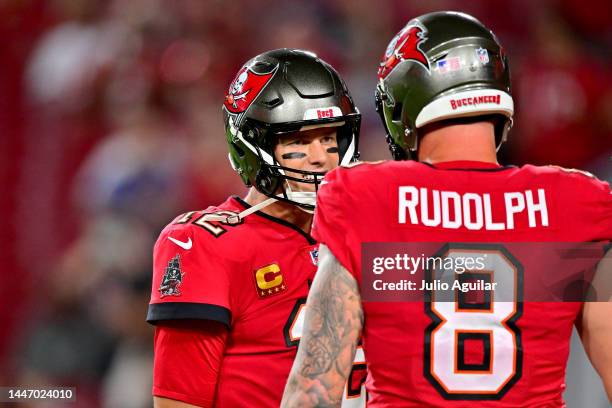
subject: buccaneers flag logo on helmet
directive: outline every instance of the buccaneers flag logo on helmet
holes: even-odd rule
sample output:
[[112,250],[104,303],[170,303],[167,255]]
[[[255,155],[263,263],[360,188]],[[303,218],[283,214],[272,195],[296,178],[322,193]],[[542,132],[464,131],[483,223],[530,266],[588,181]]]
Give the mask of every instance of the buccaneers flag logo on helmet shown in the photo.
[[426,28],[417,23],[411,22],[406,25],[393,39],[388,46],[378,69],[378,78],[383,79],[402,61],[410,60],[415,61],[421,64],[429,71],[430,68],[428,59],[420,49],[420,45],[427,40],[426,36],[427,32]]
[[272,71],[265,73],[257,73],[251,70],[249,66],[244,66],[238,73],[236,77],[231,84],[225,98],[224,105],[227,110],[232,113],[237,114],[241,113],[247,110],[250,105],[261,92],[274,74],[277,68],[276,66]]

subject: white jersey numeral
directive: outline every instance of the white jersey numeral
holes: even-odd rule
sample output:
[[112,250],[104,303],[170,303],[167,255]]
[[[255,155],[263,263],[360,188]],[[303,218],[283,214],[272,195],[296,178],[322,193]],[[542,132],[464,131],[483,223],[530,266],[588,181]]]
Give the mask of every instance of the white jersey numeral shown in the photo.
[[[460,278],[467,280],[484,280],[495,285],[495,290],[481,291],[478,301],[469,301],[462,291],[454,290],[451,299],[436,299],[436,290],[429,291],[426,310],[432,321],[425,332],[425,375],[443,397],[450,399],[500,399],[522,375],[522,349],[520,331],[515,323],[522,315],[522,266],[500,245],[469,244],[450,246],[441,257],[462,258],[481,256],[485,267],[481,270],[467,272]],[[445,282],[452,286],[457,276],[453,270],[434,269],[426,272],[426,279]],[[475,345],[483,352],[476,361],[466,357],[468,348]],[[495,301],[496,297],[505,301]]]

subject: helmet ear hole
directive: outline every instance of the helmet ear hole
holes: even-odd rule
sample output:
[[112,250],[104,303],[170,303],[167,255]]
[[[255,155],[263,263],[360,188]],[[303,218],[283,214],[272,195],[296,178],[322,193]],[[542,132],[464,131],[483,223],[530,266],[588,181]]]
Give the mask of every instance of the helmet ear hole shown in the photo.
[[395,104],[392,114],[392,120],[397,122],[401,121],[402,112],[403,104],[400,102],[399,102]]
[[245,153],[243,149],[235,143],[232,142],[231,145],[232,147],[236,152],[240,158],[244,158],[245,157]]
[[275,176],[270,168],[266,166],[262,166],[257,172],[255,181],[257,189],[263,193],[270,196],[275,194],[278,189],[280,185],[280,178]]

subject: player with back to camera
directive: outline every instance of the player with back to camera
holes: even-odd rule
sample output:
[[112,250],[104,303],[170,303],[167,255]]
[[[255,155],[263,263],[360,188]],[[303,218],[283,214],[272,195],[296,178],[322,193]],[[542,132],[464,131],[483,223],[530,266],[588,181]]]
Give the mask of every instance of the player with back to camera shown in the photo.
[[[601,377],[612,400],[612,302],[525,302],[518,295],[533,259],[510,256],[504,246],[514,242],[599,242],[599,257],[612,237],[612,201],[609,185],[586,173],[552,166],[499,166],[495,153],[511,128],[513,112],[508,61],[496,36],[471,15],[455,12],[435,12],[412,19],[391,41],[379,66],[376,102],[395,161],[357,165],[329,172],[318,194],[313,233],[321,244],[319,268],[309,295],[303,336],[284,396],[282,407],[328,406],[338,403],[358,339],[363,333],[363,350],[368,361],[368,407],[561,407],[572,326],[577,326],[589,358]],[[446,257],[467,250],[476,255],[485,249],[492,280],[506,281],[510,296],[502,301],[491,301],[490,290],[481,299],[462,302],[457,291],[452,301],[442,302],[427,292],[420,302],[363,302],[361,244],[371,242],[448,243]],[[411,156],[419,161],[404,161]]]
[[[155,245],[153,286],[147,321],[156,325],[153,393],[156,407],[274,407],[280,404],[283,389],[300,340],[305,300],[316,269],[319,244],[309,235],[317,191],[324,174],[340,164],[346,165],[357,158],[360,116],[343,81],[333,68],[310,52],[288,49],[264,52],[248,61],[239,71],[229,88],[223,107],[230,163],[247,186],[251,186],[245,199],[233,196],[218,206],[180,215],[163,230]],[[346,389],[353,407],[361,407],[362,380],[355,389]]]

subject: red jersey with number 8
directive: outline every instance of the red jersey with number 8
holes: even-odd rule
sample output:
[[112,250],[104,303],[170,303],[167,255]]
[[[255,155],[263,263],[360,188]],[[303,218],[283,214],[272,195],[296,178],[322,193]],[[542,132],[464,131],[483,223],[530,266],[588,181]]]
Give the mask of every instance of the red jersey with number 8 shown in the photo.
[[[612,239],[612,201],[609,185],[584,172],[553,167],[506,167],[480,162],[451,162],[432,165],[412,161],[356,164],[350,168],[338,168],[328,174],[319,192],[312,235],[328,247],[337,259],[359,281],[365,317],[363,345],[369,371],[366,386],[369,394],[368,407],[562,407],[566,365],[572,328],[581,309],[581,302],[559,302],[553,304],[519,296],[531,266],[539,258],[511,252],[520,243],[601,242],[601,256],[606,242]],[[483,257],[483,273],[491,285],[500,283],[497,294],[485,288],[471,301],[460,291],[451,292],[450,298],[439,299],[435,286],[445,285],[433,268],[421,271],[424,283],[415,280],[415,292],[424,284],[422,300],[396,301],[398,291],[407,290],[411,274],[406,272],[406,279],[384,286],[386,269],[407,267],[402,256],[382,258],[371,264],[362,264],[368,257],[367,249],[382,243],[409,243],[414,250],[423,242],[423,253],[432,248],[445,259],[466,256]],[[420,250],[414,256],[426,260]]]

